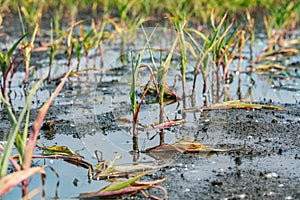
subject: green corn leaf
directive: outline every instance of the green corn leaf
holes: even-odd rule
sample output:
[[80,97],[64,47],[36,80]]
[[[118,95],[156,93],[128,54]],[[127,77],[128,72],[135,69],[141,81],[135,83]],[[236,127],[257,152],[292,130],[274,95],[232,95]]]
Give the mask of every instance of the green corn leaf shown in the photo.
[[152,171],[147,171],[147,172],[140,174],[132,178],[125,181],[115,183],[115,184],[110,185],[107,187],[101,190],[101,192],[115,191],[120,190],[132,184],[139,179],[151,172]]
[[[19,132],[20,135],[20,126],[22,122],[25,115],[26,111],[30,109],[30,105],[31,99],[34,94],[37,90],[39,86],[43,81],[45,79],[40,79],[34,86],[30,91],[29,94],[27,98],[26,105],[21,112],[21,113],[17,121],[11,109],[9,104],[6,101],[2,95],[1,94],[1,99],[4,103],[9,116],[12,124],[12,127],[9,136],[7,144],[5,147],[4,151],[1,156],[0,161],[0,167],[1,165],[0,172],[0,177],[2,177],[6,175],[8,166],[9,158],[10,155],[12,150],[13,145],[16,141],[16,138]],[[17,141],[16,146],[20,154],[22,155],[24,154],[24,150],[27,137],[19,135]],[[22,140],[25,139],[25,141]]]

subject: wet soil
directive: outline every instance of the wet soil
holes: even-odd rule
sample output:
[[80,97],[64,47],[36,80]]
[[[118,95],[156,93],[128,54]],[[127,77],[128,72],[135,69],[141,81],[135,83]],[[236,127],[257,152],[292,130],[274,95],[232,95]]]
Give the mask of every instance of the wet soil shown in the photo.
[[[300,153],[300,104],[281,105],[286,111],[254,110],[249,111],[241,110],[215,111],[208,112],[208,115],[220,115],[227,117],[221,119],[213,116],[210,119],[212,124],[216,124],[206,130],[208,136],[214,132],[216,127],[222,127],[223,129],[219,139],[225,141],[239,142],[241,145],[244,140],[246,147],[250,149],[248,152],[234,152],[222,154],[218,154],[208,158],[197,155],[184,154],[176,157],[175,166],[166,167],[156,172],[146,180],[158,179],[166,176],[169,180],[161,184],[168,190],[170,199],[300,199]],[[227,148],[232,147],[232,143],[228,144],[225,143],[220,146]],[[204,122],[199,118],[199,124]]]
[[[274,77],[255,74],[241,74],[242,80],[241,89],[244,99],[254,99],[260,103],[280,106],[285,109],[281,111],[264,109],[260,110],[242,110],[238,109],[220,110],[186,113],[181,103],[178,109],[176,105],[166,106],[166,111],[171,119],[178,118],[184,118],[186,122],[178,126],[166,129],[166,141],[170,143],[183,138],[211,145],[217,148],[232,148],[247,147],[249,151],[240,151],[211,155],[185,154],[175,155],[167,160],[163,159],[158,162],[169,165],[146,176],[142,180],[151,181],[166,177],[168,180],[160,184],[168,190],[169,199],[300,199],[300,114],[299,91],[299,59],[295,58],[296,69],[290,73],[282,73],[278,76]],[[103,151],[105,160],[111,160],[117,152],[123,155],[122,163],[132,163],[131,146],[131,124],[120,119],[131,119],[129,93],[130,87],[129,82],[131,65],[122,66],[115,61],[120,53],[109,45],[105,50],[104,61],[105,73],[89,72],[89,77],[81,76],[82,80],[69,81],[48,112],[46,119],[41,131],[40,139],[46,146],[59,145],[66,145],[75,151],[84,148],[91,152],[95,149]],[[87,170],[73,166],[60,160],[35,161],[36,165],[50,164],[57,170],[61,178],[61,185],[59,189],[59,199],[68,199],[76,197],[81,193],[91,191],[96,191],[105,186],[102,182],[93,181],[90,185],[86,177]],[[31,112],[31,122],[33,121],[40,107],[55,88],[55,83],[43,85],[41,89],[37,92]],[[144,122],[149,125],[157,120],[159,111],[157,105],[143,104],[140,113],[140,122]],[[0,139],[9,132],[10,124],[3,107],[1,107],[0,118]],[[234,80],[229,89],[233,99],[237,99],[237,83],[240,77],[232,72]],[[22,107],[20,102],[24,103],[24,99],[18,99],[23,94],[13,85],[17,91],[12,105],[19,112]],[[173,85],[175,77],[179,75],[179,67],[175,66],[168,72],[168,85]],[[52,188],[56,183],[56,177],[52,177],[49,172],[47,178],[46,188]],[[148,142],[145,148],[151,147],[158,144],[157,137],[155,141],[148,141],[142,137],[139,146],[143,148],[144,141]],[[157,162],[151,156],[141,153],[139,162]],[[189,93],[191,89],[193,66],[191,64],[187,74]],[[11,199],[21,194],[19,190],[14,190],[3,198]],[[46,199],[54,199],[54,189],[47,189]],[[87,152],[81,152],[94,165],[97,161]],[[65,68],[64,64],[57,64],[57,74],[61,75]],[[160,196],[163,194],[152,188],[148,193]],[[126,199],[144,199],[141,193]],[[149,81],[149,73],[140,72],[146,74],[141,79]],[[35,186],[40,186],[39,179],[31,182]],[[196,105],[204,105],[201,98],[197,100]],[[267,82],[268,78],[275,80],[272,85]],[[72,184],[76,177],[79,181],[78,185]],[[46,66],[48,61],[43,60],[39,62]],[[15,80],[24,80],[22,74]],[[180,97],[181,92],[178,85],[177,92]],[[293,77],[296,81],[291,81],[288,77]],[[276,100],[269,103],[268,99]],[[213,91],[213,87],[207,90]],[[64,57],[63,63],[67,62]],[[193,106],[188,104],[187,108]]]
[[[198,117],[194,126],[187,126],[177,127],[175,131],[180,131],[182,136],[188,136],[201,143],[212,142],[216,148],[230,148],[245,147],[250,150],[225,153],[218,153],[214,155],[183,154],[177,155],[167,161],[169,165],[146,176],[141,180],[151,181],[167,177],[168,180],[160,184],[168,190],[169,199],[300,199],[300,103],[293,104],[275,104],[285,109],[284,111],[266,110],[239,110],[235,109],[225,110],[216,110],[204,112],[192,113]],[[58,134],[70,135],[73,139],[84,137],[83,133],[74,127],[72,119],[61,119],[57,117],[67,113],[73,108],[69,106],[52,106],[46,118],[55,122],[55,131],[51,133],[51,129],[43,128],[41,137],[51,140]],[[109,112],[98,116],[97,123],[84,124],[87,129],[97,126],[102,127],[102,133],[109,134],[121,128],[117,124],[113,114]],[[162,197],[162,193],[151,188],[148,193]],[[141,194],[130,197],[123,197],[127,199],[145,199]],[[1,127],[5,127],[5,118],[1,118]]]

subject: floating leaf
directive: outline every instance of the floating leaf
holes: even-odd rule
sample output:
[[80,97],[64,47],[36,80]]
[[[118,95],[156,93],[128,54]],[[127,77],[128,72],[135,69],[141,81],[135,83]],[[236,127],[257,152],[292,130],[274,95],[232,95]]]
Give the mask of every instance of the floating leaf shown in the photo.
[[276,74],[274,73],[279,73],[285,70],[288,70],[288,68],[284,66],[277,64],[263,64],[261,65],[260,65],[256,67],[255,67],[254,71],[258,73],[271,73]]
[[106,179],[106,180],[110,179],[119,178],[127,178],[133,176],[135,176],[143,172],[149,172],[162,167],[160,166],[150,166],[139,164],[140,165],[124,166],[115,166],[110,169],[110,171],[101,171],[95,174],[93,177],[94,180],[102,180]]
[[79,156],[78,154],[74,153],[71,149],[66,146],[54,146],[50,147],[40,146],[36,145],[40,148],[44,150],[43,155],[54,155],[71,156]]
[[186,153],[212,153],[223,152],[238,151],[242,151],[247,150],[249,149],[243,148],[225,149],[219,149],[213,148],[209,145],[205,144],[201,144],[198,142],[193,142],[185,140],[181,140],[179,141],[174,143],[171,145],[180,151]]
[[122,189],[123,189],[128,186],[132,184],[136,181],[149,173],[151,171],[147,171],[147,172],[140,174],[130,179],[124,181],[118,182],[115,183],[108,186],[101,190],[103,192],[112,191],[116,191]]
[[171,145],[167,144],[163,144],[163,145],[156,146],[145,150],[144,153],[148,153],[146,154],[158,160],[163,159],[161,160],[165,160],[172,159],[176,154],[181,153],[178,149]]
[[[119,182],[114,182],[110,184],[110,185],[99,191],[95,192],[84,193],[80,194],[79,198],[82,199],[104,198],[115,198],[120,197],[127,194],[128,195],[132,195],[140,191],[153,187],[159,188],[159,187],[155,185],[159,183],[160,183],[168,179],[166,178],[150,182],[141,182],[135,181],[147,174],[144,173],[137,176],[127,181]],[[160,188],[164,191],[165,195],[165,200],[167,196],[167,193],[165,189]],[[109,189],[114,189],[112,190],[107,190]],[[122,187],[118,186],[122,185]],[[132,182],[129,184],[127,183]]]
[[155,158],[164,159],[168,159],[178,153],[195,153],[204,154],[209,157],[210,156],[216,153],[220,152],[220,153],[224,152],[237,151],[242,151],[249,150],[246,148],[240,148],[224,149],[220,149],[214,148],[207,144],[202,144],[198,142],[192,142],[185,139],[179,141],[172,144],[166,144],[162,145],[152,148],[146,150],[146,153]]
[[248,109],[246,110],[255,109],[268,109],[283,110],[285,109],[277,106],[276,106],[260,104],[251,103],[251,101],[232,100],[233,101],[228,101],[214,104],[207,106],[195,107],[184,110],[184,112],[193,112],[207,110],[227,109]]
[[299,50],[298,50],[294,48],[287,48],[283,49],[280,49],[266,53],[263,55],[258,57],[254,62],[260,62],[267,59],[273,59],[275,58],[276,60],[276,56],[280,56],[279,55],[288,57],[293,56],[299,53]]
[[262,57],[270,57],[278,55],[290,56],[295,55],[299,52],[297,49],[293,48],[286,48],[284,49],[280,49],[266,54]]
[[92,177],[92,179],[97,180],[106,180],[118,178],[126,178],[138,175],[138,174],[143,173],[149,172],[159,168],[163,166],[150,166],[139,164],[140,165],[124,166],[114,166],[115,161],[121,158],[119,157],[121,156],[117,156],[111,161],[112,162],[108,165],[106,161],[102,160],[94,167],[94,171]]

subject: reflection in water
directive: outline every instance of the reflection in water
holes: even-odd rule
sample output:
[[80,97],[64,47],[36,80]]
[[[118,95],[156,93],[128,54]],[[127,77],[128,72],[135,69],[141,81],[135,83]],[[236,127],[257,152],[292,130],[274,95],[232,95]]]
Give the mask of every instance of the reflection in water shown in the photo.
[[55,137],[56,129],[56,125],[54,121],[55,120],[46,120],[41,128],[42,131],[43,129],[43,135],[45,139],[49,140],[53,140]]

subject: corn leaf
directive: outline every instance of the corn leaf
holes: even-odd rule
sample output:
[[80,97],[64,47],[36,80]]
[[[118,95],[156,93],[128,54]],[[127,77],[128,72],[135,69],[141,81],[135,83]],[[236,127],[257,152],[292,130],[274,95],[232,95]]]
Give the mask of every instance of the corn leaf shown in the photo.
[[205,156],[210,156],[216,153],[220,152],[220,153],[224,152],[237,151],[242,151],[249,150],[246,148],[240,148],[224,149],[220,149],[214,148],[210,145],[206,144],[202,144],[198,142],[192,142],[186,139],[184,139],[179,141],[172,144],[166,144],[162,145],[152,148],[146,150],[147,154],[148,153],[155,158],[170,158],[170,156],[167,157],[164,154],[171,155],[171,157],[178,153],[197,153],[202,154],[200,153],[205,153]]
[[42,174],[43,177],[45,177],[45,172],[44,170],[45,166],[41,167],[34,167],[27,169],[15,172],[8,175],[0,179],[0,195],[3,195],[7,193],[14,187],[20,183],[22,181],[35,174],[39,174],[38,173]]
[[69,147],[65,146],[57,146],[47,147],[37,146],[40,148],[44,150],[43,155],[54,155],[71,156],[79,156],[79,155],[72,151]]
[[101,192],[114,191],[116,191],[124,188],[132,184],[139,179],[146,175],[150,173],[150,171],[147,171],[147,172],[140,174],[128,180],[127,180],[121,182],[117,182],[113,184],[108,186],[101,190]]
[[255,67],[254,71],[257,73],[273,73],[271,74],[279,73],[285,70],[288,70],[288,68],[284,66],[277,64],[261,64],[263,65],[259,65]]
[[246,110],[255,109],[270,109],[279,110],[281,111],[285,109],[277,106],[260,104],[252,103],[250,102],[252,101],[231,100],[233,101],[228,101],[214,104],[207,106],[205,106],[195,107],[184,110],[184,112],[193,112],[207,110],[227,109],[248,109]]
[[100,180],[104,180],[118,178],[130,177],[135,176],[143,172],[149,172],[156,169],[161,168],[161,166],[150,166],[139,164],[140,165],[124,166],[113,166],[109,171],[105,170],[104,172],[104,170],[100,172],[95,174],[93,177],[93,179]]
[[[149,188],[153,187],[158,184],[162,182],[167,180],[167,178],[164,178],[159,180],[148,182],[140,182],[136,181],[124,188],[119,190],[111,191],[103,191],[101,190],[97,192],[93,192],[80,194],[79,198],[81,199],[85,199],[104,198],[114,199],[116,198],[124,195],[127,194],[131,195],[136,193],[141,190],[145,190]],[[167,194],[166,190],[159,187],[165,194],[165,198],[163,199],[167,199]],[[113,185],[117,183],[115,183],[110,184]],[[155,187],[158,188],[158,186]],[[158,198],[157,198],[155,199],[160,199]]]

